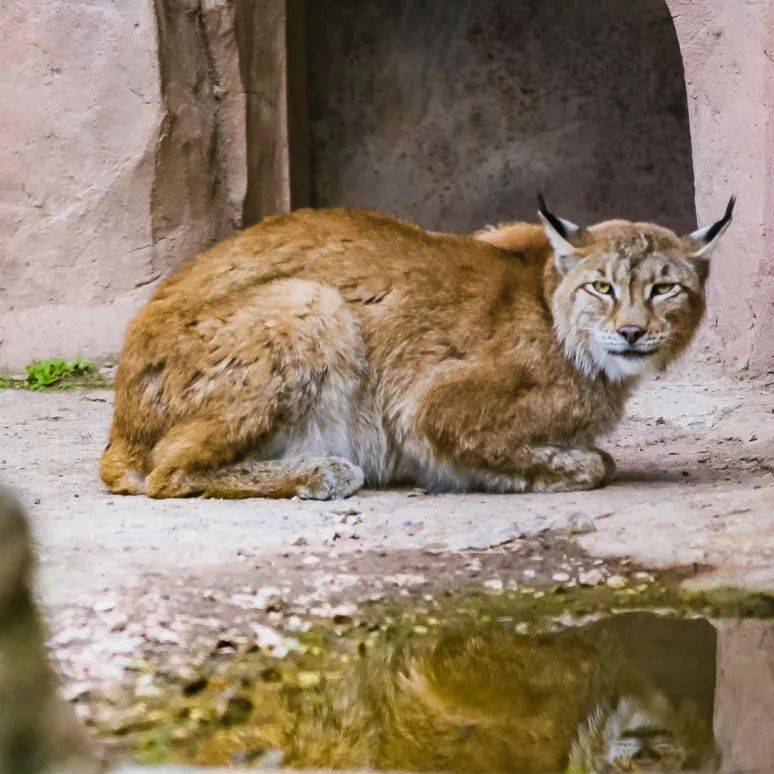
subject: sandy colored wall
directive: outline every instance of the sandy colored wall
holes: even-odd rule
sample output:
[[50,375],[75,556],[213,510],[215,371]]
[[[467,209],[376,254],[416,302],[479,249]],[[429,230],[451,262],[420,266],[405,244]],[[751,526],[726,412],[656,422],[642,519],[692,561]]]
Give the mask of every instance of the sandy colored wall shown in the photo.
[[[7,0],[0,5],[0,99],[6,109],[0,112],[0,372],[18,369],[33,358],[78,355],[100,357],[118,351],[126,323],[163,275],[206,245],[265,213],[288,208],[290,202],[284,35],[285,1],[246,3],[236,0],[91,0],[87,2]],[[643,26],[641,40],[632,41],[636,62],[611,52],[604,68],[589,60],[576,35],[561,37],[561,21],[590,4],[564,1],[556,21],[542,9],[552,4],[523,1],[524,25],[487,17],[479,27],[463,12],[457,22],[473,24],[460,51],[480,57],[472,70],[451,49],[444,61],[448,77],[437,84],[433,71],[420,71],[441,111],[456,105],[468,124],[459,150],[443,133],[461,131],[453,115],[426,126],[406,115],[398,133],[358,149],[340,108],[353,95],[339,94],[330,106],[312,97],[313,149],[341,141],[358,162],[370,159],[377,176],[363,180],[336,179],[336,164],[312,157],[311,183],[317,202],[373,203],[366,196],[379,191],[378,204],[394,210],[389,201],[408,201],[418,220],[460,228],[531,212],[532,179],[539,180],[551,194],[567,216],[583,220],[612,210],[682,224],[691,220],[686,167],[665,185],[656,175],[669,159],[687,164],[687,136],[665,128],[682,120],[677,99],[654,126],[635,110],[617,124],[620,138],[630,130],[661,138],[657,155],[587,130],[603,122],[587,93],[607,89],[603,106],[627,96],[610,90],[611,72],[631,68],[644,95],[663,82],[663,64],[675,51],[641,44],[673,35],[669,26]],[[773,369],[774,336],[768,335],[774,313],[774,258],[766,235],[774,232],[774,61],[765,52],[774,48],[774,0],[669,0],[684,62],[699,220],[715,219],[732,191],[739,195],[738,218],[715,262],[710,285],[710,317],[697,358],[757,372]],[[444,54],[439,28],[456,35],[452,17],[423,31],[365,24],[357,18],[361,39],[321,32],[320,46],[333,39],[345,42],[354,59],[387,40]],[[565,114],[551,101],[577,67],[588,91],[566,98]],[[524,37],[534,15],[556,55],[560,76],[547,74],[553,59],[541,58],[541,38]],[[530,113],[530,131],[513,133],[497,100]],[[633,35],[629,2],[626,13],[610,24],[609,35]],[[631,174],[604,179],[612,157],[632,165]],[[326,81],[325,67],[312,61],[311,87]],[[392,136],[405,154],[382,163]],[[466,97],[469,81],[487,97],[481,104]],[[523,62],[522,48],[543,64],[534,72]],[[343,0],[329,9],[345,18],[352,0]],[[471,145],[469,124],[479,121],[481,142]],[[665,18],[657,3],[643,0],[654,20]],[[406,79],[416,81],[415,60],[405,59]],[[462,193],[447,178],[470,180]],[[596,180],[578,196],[578,181]],[[605,43],[583,26],[597,48]],[[504,8],[504,1],[474,6]],[[373,14],[373,0],[360,0]]]
[[774,372],[774,243],[771,238],[774,233],[774,56],[774,0],[747,1],[733,0],[668,0],[683,52],[692,136],[698,218],[703,224],[719,217],[731,192],[739,196],[735,222],[715,256],[709,288],[709,315],[700,344],[704,359],[721,363],[729,370],[748,370],[755,373]]
[[4,42],[0,52],[0,185],[2,189],[0,223],[0,365],[19,366],[34,356],[101,352],[118,345],[122,323],[144,297],[155,268],[149,200],[154,180],[154,147],[161,119],[153,9],[148,4],[128,4],[119,11],[113,3],[83,5],[49,0],[35,4],[10,1],[0,5],[0,28]]
[[[0,370],[17,370],[33,358],[111,355],[119,349],[127,321],[149,295],[158,280],[183,261],[242,225],[247,207],[251,218],[282,206],[281,178],[274,171],[288,151],[279,138],[282,82],[267,75],[281,68],[283,53],[270,45],[281,39],[283,1],[269,0],[261,5],[266,14],[248,37],[236,35],[238,5],[230,0],[92,0],[88,2],[7,0],[0,5],[0,103],[0,283]],[[252,190],[257,184],[265,200],[256,202]],[[280,183],[260,185],[268,177]]]

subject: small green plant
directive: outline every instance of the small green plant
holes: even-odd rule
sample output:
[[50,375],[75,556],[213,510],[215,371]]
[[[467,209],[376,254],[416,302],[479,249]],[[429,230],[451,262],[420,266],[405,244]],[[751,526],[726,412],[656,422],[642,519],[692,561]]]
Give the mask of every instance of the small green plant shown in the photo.
[[19,389],[37,391],[48,389],[66,389],[76,387],[88,389],[103,389],[112,387],[112,379],[106,377],[105,372],[109,373],[113,365],[110,361],[99,361],[95,364],[88,360],[77,357],[72,361],[56,358],[32,362],[26,366],[24,375],[0,374],[0,389]]
[[83,376],[90,372],[92,365],[90,361],[76,357],[73,361],[69,362],[63,359],[57,358],[34,362],[26,366],[26,385],[28,389],[39,390],[52,386],[70,378]]

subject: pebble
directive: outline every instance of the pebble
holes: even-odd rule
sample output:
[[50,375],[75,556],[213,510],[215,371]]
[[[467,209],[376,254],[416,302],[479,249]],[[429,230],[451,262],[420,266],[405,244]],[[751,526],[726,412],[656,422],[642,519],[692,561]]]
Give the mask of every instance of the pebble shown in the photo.
[[255,623],[252,627],[255,634],[255,639],[256,643],[261,649],[266,651],[279,658],[283,658],[292,650],[297,650],[299,646],[297,641],[292,638],[284,637],[277,631],[267,626]]
[[265,610],[270,607],[274,607],[282,603],[282,591],[278,587],[267,586],[258,589],[256,592],[253,605],[258,609]]
[[558,572],[554,573],[552,577],[554,581],[561,582],[566,582],[570,580],[570,575],[566,572]]
[[582,586],[596,586],[603,582],[604,577],[601,571],[597,569],[592,569],[588,571],[579,571],[578,576],[578,580]]
[[486,589],[497,592],[503,591],[504,587],[503,581],[500,579],[495,578],[484,581],[483,585]]
[[388,575],[383,578],[385,582],[398,586],[412,586],[422,584],[426,582],[426,577],[423,575],[407,573],[395,573],[397,574]]
[[332,510],[331,513],[337,515],[345,517],[352,516],[358,516],[362,512],[354,508],[350,508],[340,509],[342,508]]
[[118,604],[118,600],[114,597],[108,596],[97,600],[94,604],[94,610],[98,613],[106,613],[114,608]]
[[620,589],[626,587],[628,581],[623,576],[617,575],[613,575],[608,578],[606,582],[608,587],[615,589]]

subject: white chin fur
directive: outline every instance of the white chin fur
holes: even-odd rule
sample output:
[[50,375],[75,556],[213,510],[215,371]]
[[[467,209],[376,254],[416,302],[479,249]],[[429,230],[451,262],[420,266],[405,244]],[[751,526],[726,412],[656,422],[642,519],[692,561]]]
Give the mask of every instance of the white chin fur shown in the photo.
[[562,344],[567,356],[584,376],[592,377],[601,371],[613,382],[636,380],[642,377],[654,375],[663,370],[663,356],[660,352],[648,357],[628,358],[611,354],[604,345],[592,335],[582,340],[578,335],[564,336],[557,326],[557,336]]
[[595,347],[593,355],[595,361],[599,367],[608,377],[611,381],[618,382],[657,374],[661,370],[662,360],[659,352],[647,357],[639,357],[629,358],[612,354],[600,347]]

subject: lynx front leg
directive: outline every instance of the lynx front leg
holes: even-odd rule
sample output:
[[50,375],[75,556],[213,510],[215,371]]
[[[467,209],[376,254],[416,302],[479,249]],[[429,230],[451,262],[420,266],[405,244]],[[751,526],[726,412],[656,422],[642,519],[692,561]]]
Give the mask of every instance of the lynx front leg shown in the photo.
[[237,499],[254,497],[279,498],[298,497],[302,499],[326,500],[349,497],[363,486],[363,473],[359,467],[345,459],[333,456],[319,458],[302,456],[275,460],[263,460],[251,458],[210,470],[179,470],[149,478],[148,494],[156,498],[171,497],[198,496],[210,498]]
[[587,490],[603,486],[613,478],[615,468],[612,458],[607,453],[577,441],[585,421],[572,387],[553,386],[549,388],[523,387],[496,374],[476,375],[461,378],[449,376],[435,384],[425,393],[415,420],[415,429],[420,441],[431,449],[431,461],[428,465],[428,482],[432,487],[434,478],[442,487],[480,489],[496,492],[553,492]]

